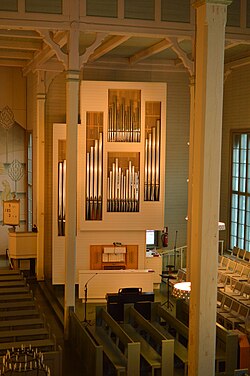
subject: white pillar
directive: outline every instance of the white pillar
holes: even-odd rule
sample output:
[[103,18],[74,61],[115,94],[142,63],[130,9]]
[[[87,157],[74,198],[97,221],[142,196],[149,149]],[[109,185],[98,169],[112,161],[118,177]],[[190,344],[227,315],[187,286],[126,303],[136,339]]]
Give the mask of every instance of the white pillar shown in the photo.
[[193,181],[193,164],[194,142],[194,117],[195,95],[195,77],[191,75],[190,80],[190,123],[189,146],[189,164],[188,187],[188,211],[187,215],[188,219],[187,228],[187,256],[186,263],[187,275],[187,279],[190,280],[190,273],[191,265],[190,267],[191,259],[191,251],[192,247],[191,242],[191,238],[192,208],[192,197],[193,189],[192,191]]
[[36,213],[36,224],[38,229],[37,238],[37,263],[36,268],[37,280],[44,280],[44,215],[44,211],[45,179],[45,144],[44,140],[45,124],[45,104],[46,100],[45,85],[44,78],[45,80],[44,72],[38,72],[37,93],[36,99],[37,107],[37,118],[35,139],[36,145]]
[[78,121],[78,109],[79,87],[79,71],[68,71],[66,79],[66,103],[67,101],[66,110],[66,161],[67,165],[66,182],[66,207],[65,242],[65,336],[67,339],[68,333],[69,307],[75,307],[76,260],[76,227],[77,205],[77,143]]
[[74,0],[69,3],[70,11],[71,26],[68,37],[68,53],[66,79],[66,167],[66,192],[65,235],[65,292],[64,315],[64,336],[67,340],[69,336],[69,314],[71,309],[75,310],[75,294],[76,272],[76,245],[77,223],[77,160],[78,120],[79,98],[79,80],[80,76],[79,53],[79,0]]
[[215,371],[216,312],[217,290],[218,242],[218,232],[221,162],[222,111],[223,99],[224,46],[225,36],[225,29],[227,6],[230,2],[225,0],[204,0],[195,2],[197,18],[196,39],[196,75],[195,98],[194,143],[192,189],[191,232],[191,258],[190,262],[191,290],[189,320],[189,376],[200,375],[198,376],[214,375]]

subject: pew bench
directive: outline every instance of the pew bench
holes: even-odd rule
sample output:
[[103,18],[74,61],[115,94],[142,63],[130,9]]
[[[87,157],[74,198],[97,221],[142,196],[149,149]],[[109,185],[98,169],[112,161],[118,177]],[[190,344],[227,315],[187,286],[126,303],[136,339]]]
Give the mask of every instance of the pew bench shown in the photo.
[[124,315],[125,319],[123,324],[120,324],[132,339],[141,343],[141,355],[144,360],[149,366],[151,370],[151,374],[154,375],[156,370],[160,370],[162,376],[164,375],[173,376],[174,356],[174,339],[167,339],[147,320],[130,304],[126,304],[125,307],[125,311]]
[[96,323],[95,327],[89,327],[88,329],[99,344],[103,346],[103,350],[109,361],[112,365],[117,375],[121,375],[132,374],[136,376],[139,376],[140,372],[140,344],[133,341],[107,311],[102,307],[96,307]]
[[187,346],[188,332],[188,328],[180,321],[168,312],[156,302],[157,303],[152,304],[152,325],[156,327],[165,336],[170,339],[174,339],[174,353],[177,358],[183,363],[184,367],[184,375],[187,375],[188,367],[188,351]]
[[[217,321],[216,326],[216,346],[215,363],[216,375],[220,375],[222,372],[228,376],[234,376],[234,370],[238,368],[238,335],[232,330],[228,330],[221,325]],[[176,315],[177,319],[183,323],[188,323],[189,310],[189,306],[187,302],[179,300],[181,301],[177,301],[176,310]]]

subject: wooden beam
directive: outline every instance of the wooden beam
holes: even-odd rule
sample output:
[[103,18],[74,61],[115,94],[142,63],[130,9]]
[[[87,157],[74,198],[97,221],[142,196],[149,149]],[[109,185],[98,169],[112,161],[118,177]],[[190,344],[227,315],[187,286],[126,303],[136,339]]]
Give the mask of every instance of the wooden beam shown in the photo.
[[17,67],[22,67],[22,68],[27,64],[27,60],[7,59],[0,59],[0,66]]
[[14,30],[4,29],[0,29],[0,37],[5,37],[18,38],[22,38],[35,39],[42,40],[42,38],[38,32],[31,30]]
[[113,36],[96,49],[93,54],[89,57],[88,61],[92,62],[96,60],[102,56],[106,54],[121,44],[129,39],[131,37],[124,35],[125,36],[121,36],[117,35],[119,36]]
[[21,40],[14,40],[4,37],[6,38],[1,37],[3,38],[0,38],[0,48],[9,49],[14,49],[25,50],[36,51],[42,48],[42,41],[37,41],[33,40],[31,41],[25,40],[19,41]]
[[153,55],[158,53],[171,47],[172,43],[165,39],[161,41],[150,47],[138,52],[128,59],[130,64],[134,64]]
[[92,45],[87,48],[83,55],[80,56],[80,58],[79,63],[81,69],[82,65],[88,62],[90,57],[95,51],[97,49],[101,46],[103,41],[107,36],[107,34],[103,33],[97,33],[95,41],[92,44]]
[[17,59],[30,60],[34,57],[34,53],[31,51],[10,50],[4,49],[0,49],[0,57],[1,59],[5,58],[10,59]]
[[239,59],[233,61],[225,64],[224,67],[225,71],[226,71],[241,67],[241,66],[248,65],[250,64],[250,56],[249,56],[247,57],[246,57]]
[[[35,54],[34,58],[25,68],[23,73],[26,75],[31,71],[35,70],[37,68],[41,65],[45,63],[52,57],[55,55],[55,52],[49,45],[45,44],[42,50]],[[62,47],[67,43],[68,37],[67,32],[59,32],[54,35],[54,41],[61,47]]]
[[171,47],[172,49],[177,55],[182,62],[185,67],[189,72],[192,77],[194,74],[194,62],[191,60],[189,58],[186,52],[179,46],[177,38],[175,38],[169,37],[171,38],[167,38],[171,43],[172,44]]

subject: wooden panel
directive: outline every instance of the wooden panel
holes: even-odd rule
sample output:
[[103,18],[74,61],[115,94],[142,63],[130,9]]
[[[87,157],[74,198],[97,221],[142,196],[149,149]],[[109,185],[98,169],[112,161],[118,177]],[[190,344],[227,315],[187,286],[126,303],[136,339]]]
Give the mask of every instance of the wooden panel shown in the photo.
[[91,245],[90,248],[90,269],[102,269],[102,254],[103,246],[101,245]]
[[126,268],[129,269],[137,269],[138,267],[138,246],[136,245],[128,245],[127,248],[127,259]]
[[138,269],[138,245],[123,245],[125,246],[127,251],[125,257],[125,262],[120,261],[118,262],[103,262],[103,258],[102,257],[104,249],[104,247],[112,247],[112,245],[90,245],[90,268],[91,270],[96,269],[102,269],[109,268],[113,269],[117,268],[132,269]]

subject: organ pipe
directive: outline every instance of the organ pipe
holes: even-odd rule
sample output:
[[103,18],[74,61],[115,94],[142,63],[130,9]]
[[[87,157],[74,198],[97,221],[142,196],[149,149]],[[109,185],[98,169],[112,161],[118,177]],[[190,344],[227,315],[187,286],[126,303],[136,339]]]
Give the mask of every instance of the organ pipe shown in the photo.
[[102,133],[99,133],[99,139],[94,139],[94,146],[90,146],[90,152],[91,153],[87,152],[86,163],[86,220],[102,220],[102,179],[103,169],[102,165],[103,157],[103,137]]
[[140,113],[140,101],[129,100],[127,105],[125,98],[118,99],[116,95],[112,97],[112,102],[109,106],[108,111],[108,141],[121,142],[140,142],[140,126],[141,122]]
[[58,236],[64,236],[65,234],[65,222],[66,202],[66,160],[65,160],[58,162]]
[[148,136],[145,141],[145,156],[144,177],[144,197],[145,201],[159,201],[160,173],[160,120],[156,120],[156,126],[151,128],[151,132],[148,133]]
[[127,170],[122,169],[119,165],[119,160],[120,159],[116,158],[112,165],[108,175],[107,184],[108,199],[107,210],[109,212],[139,212],[139,172],[135,172],[135,167],[132,163],[132,161],[129,161]]

